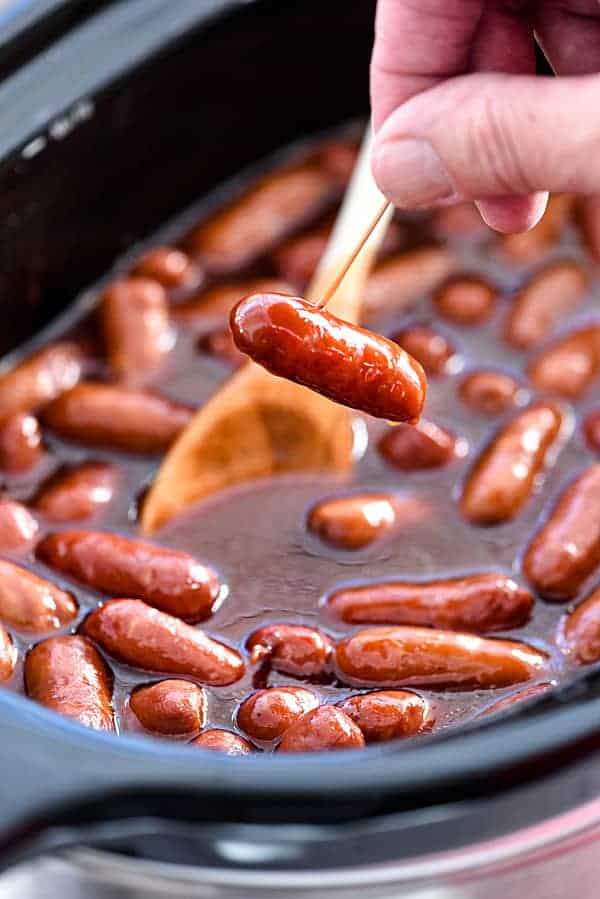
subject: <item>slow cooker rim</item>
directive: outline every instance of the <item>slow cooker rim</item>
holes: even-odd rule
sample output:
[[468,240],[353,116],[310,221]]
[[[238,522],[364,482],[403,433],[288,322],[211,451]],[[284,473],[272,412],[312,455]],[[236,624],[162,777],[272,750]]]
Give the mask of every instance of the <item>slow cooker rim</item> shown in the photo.
[[[505,773],[586,740],[597,733],[600,708],[600,698],[591,698],[589,693],[561,708],[561,689],[526,705],[525,713],[511,711],[495,720],[475,722],[458,731],[429,736],[410,746],[370,746],[358,753],[340,753],[285,757],[276,755],[230,758],[132,735],[113,735],[90,730],[7,691],[0,692],[0,716],[4,729],[4,753],[11,756],[16,766],[23,758],[23,730],[26,726],[31,743],[40,740],[47,751],[46,763],[60,770],[64,749],[86,753],[86,769],[65,771],[72,795],[86,794],[98,789],[123,789],[144,786],[193,789],[207,793],[262,797],[306,796],[367,797],[378,791],[400,792],[413,795],[448,788],[463,789],[477,781],[487,784]],[[27,137],[20,119],[10,134],[11,150]],[[215,14],[217,5],[225,13],[236,7],[230,0],[215,4],[208,15],[197,14],[195,25]],[[595,681],[594,669],[577,681],[586,692]],[[528,717],[535,704],[536,716]]]
[[[194,788],[206,793],[264,797],[366,798],[381,792],[405,796],[463,789],[482,782],[491,786],[502,776],[575,746],[597,735],[600,712],[600,697],[573,699],[563,706],[562,694],[571,689],[569,685],[526,704],[521,711],[510,710],[495,719],[472,721],[459,730],[449,730],[418,739],[410,745],[395,742],[368,746],[359,752],[280,755],[265,752],[239,759],[188,747],[135,734],[116,735],[88,728],[8,691],[0,692],[0,719],[5,730],[4,749],[11,745],[10,725],[28,726],[31,739],[45,742],[55,764],[60,765],[62,751],[77,750],[86,754],[85,776],[71,771],[70,784],[84,794],[96,788],[121,790],[149,787],[160,789]],[[577,685],[582,693],[596,680],[597,669],[579,679]],[[139,765],[132,771],[117,768],[126,762]],[[575,761],[576,753],[570,751],[568,761]],[[531,718],[532,707],[537,707],[535,716]],[[203,765],[197,765],[200,751]]]

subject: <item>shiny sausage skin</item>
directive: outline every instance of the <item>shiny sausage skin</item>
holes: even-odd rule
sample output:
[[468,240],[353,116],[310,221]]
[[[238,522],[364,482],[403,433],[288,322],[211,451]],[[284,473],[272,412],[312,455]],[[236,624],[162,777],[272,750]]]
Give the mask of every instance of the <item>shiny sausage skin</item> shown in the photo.
[[454,349],[445,337],[427,326],[415,325],[395,333],[391,338],[411,356],[421,364],[427,375],[438,376],[445,374],[449,368],[451,361],[455,356]]
[[121,479],[119,470],[112,463],[88,462],[59,473],[43,486],[33,502],[34,508],[49,520],[57,522],[77,521],[92,518],[111,503]]
[[44,453],[41,430],[36,418],[24,412],[19,412],[7,418],[0,426],[0,470],[12,474],[20,474],[30,471],[40,462]]
[[449,249],[442,247],[423,247],[393,256],[378,264],[369,278],[365,294],[363,313],[365,321],[387,313],[399,314],[435,287],[453,272],[456,266],[456,259]]
[[388,690],[390,691],[377,691],[353,696],[338,703],[337,706],[349,716],[361,730],[367,743],[380,742],[412,736],[431,729],[433,722],[433,713],[426,699],[412,692]]
[[551,683],[545,682],[531,685],[521,689],[502,699],[498,700],[485,708],[475,717],[479,718],[505,711],[506,709],[547,692],[552,687]]
[[131,599],[116,599],[96,608],[87,616],[81,626],[81,631],[97,643],[108,653],[118,660],[137,668],[162,673],[189,676],[209,685],[222,686],[236,682],[244,674],[244,664],[239,652],[211,638],[202,631],[172,616],[151,607],[139,600]]
[[187,248],[194,257],[198,257],[210,273],[222,275],[230,274],[246,267],[258,257],[270,250],[285,237],[324,211],[339,194],[339,185],[335,177],[311,164],[304,164],[279,171],[262,179],[238,199],[193,230],[187,240]]
[[0,622],[0,682],[6,681],[12,676],[17,660],[17,651],[9,635],[2,624]]
[[595,410],[594,410],[587,415],[584,422],[584,434],[589,448],[598,453],[600,453],[600,408]]
[[158,282],[145,278],[131,277],[115,281],[107,287],[102,296],[100,308],[101,324],[110,366],[117,378],[133,385],[139,385],[158,371],[173,347],[173,334],[170,327],[166,291]]
[[534,274],[515,297],[505,322],[504,335],[508,343],[519,349],[528,349],[540,342],[560,323],[561,319],[573,311],[580,302],[588,284],[588,278],[581,266],[573,262],[562,261],[554,264]]
[[63,341],[49,346],[39,351],[0,376],[0,422],[5,422],[7,418],[18,412],[34,412],[42,408],[78,382],[83,375],[84,358],[79,346],[72,342]]
[[524,573],[536,590],[548,600],[563,601],[574,599],[586,580],[600,566],[600,463],[587,468],[560,496],[547,521],[533,538],[526,552],[523,562]]
[[48,534],[37,546],[37,556],[53,569],[107,595],[121,595],[141,599],[150,605],[189,621],[198,621],[208,617],[219,595],[220,585],[216,573],[188,554],[108,532],[79,530]]
[[192,330],[206,332],[212,329],[228,326],[231,311],[236,304],[247,295],[259,293],[276,293],[294,295],[294,289],[285,281],[273,278],[258,279],[221,283],[194,295],[190,299],[171,307],[171,316],[176,324]]
[[207,730],[192,740],[188,745],[197,747],[205,750],[221,752],[229,756],[241,756],[251,754],[254,750],[251,744],[239,735],[232,732],[217,728]]
[[273,687],[257,691],[244,700],[239,707],[237,715],[237,725],[253,740],[270,742],[279,738],[301,716],[319,705],[319,700],[315,694],[302,687],[290,686],[288,687]]
[[507,521],[515,517],[531,495],[538,475],[543,469],[548,451],[558,436],[562,423],[561,413],[554,405],[539,402],[520,413],[500,431],[477,461],[465,484],[461,499],[461,511],[470,522],[481,525],[493,525]]
[[410,471],[443,467],[459,456],[465,455],[467,448],[463,442],[459,442],[454,435],[429,421],[423,419],[414,426],[400,424],[386,432],[378,443],[378,450],[388,463],[403,471]]
[[64,636],[50,638],[36,645],[26,656],[24,672],[26,692],[28,696],[51,710],[72,718],[87,726],[101,730],[114,730],[112,703],[112,676],[108,667],[96,649],[84,636]]
[[44,423],[60,436],[78,442],[143,454],[155,454],[164,452],[189,422],[194,412],[190,408],[154,394],[112,385],[88,382],[73,388],[47,407],[43,415]]
[[501,639],[482,638],[469,634],[414,627],[400,627],[366,628],[337,643],[335,654],[336,669],[339,678],[343,683],[359,686],[419,686],[457,690],[488,689],[508,686],[527,681],[544,671],[547,660],[546,654],[522,643]]
[[49,581],[21,567],[0,559],[0,619],[9,625],[22,631],[40,633],[56,630],[69,624],[77,615],[78,605],[71,595]]
[[38,523],[25,506],[18,502],[2,498],[0,502],[0,552],[13,553],[23,552],[30,549],[39,531]]
[[522,626],[529,620],[535,600],[530,592],[522,588],[512,579],[501,573],[484,573],[451,579],[428,582],[408,582],[398,581],[337,589],[327,598],[327,608],[340,620],[353,624],[401,624],[433,627],[442,629],[485,633]]
[[469,373],[460,383],[458,390],[461,400],[470,408],[482,414],[492,416],[504,412],[517,403],[522,390],[518,382],[511,376],[499,371],[487,370],[483,370]]
[[440,287],[433,299],[436,310],[442,317],[451,322],[463,326],[472,326],[480,324],[489,318],[494,309],[497,297],[497,290],[487,281],[475,275],[463,275],[453,277]]
[[560,647],[578,664],[590,664],[600,660],[600,587],[598,587],[572,611],[568,614],[560,625],[557,640]]
[[426,380],[422,367],[396,344],[384,338],[352,325],[300,299],[274,294],[260,294],[246,297],[232,310],[231,327],[237,347],[272,373],[308,387],[335,401],[375,416],[395,421],[416,421],[420,416],[425,398]]
[[359,494],[322,501],[312,508],[308,517],[308,528],[325,542],[335,547],[350,550],[359,549],[371,543],[395,524],[397,503],[392,495],[374,494]]
[[176,679],[170,679],[137,688],[130,695],[129,706],[142,726],[148,731],[171,736],[190,735],[198,731],[204,726],[206,717],[206,697],[203,689],[188,681]]
[[352,718],[339,708],[331,705],[322,705],[317,708],[304,714],[285,731],[277,750],[283,752],[315,752],[357,749],[365,746],[365,740],[363,734]]
[[252,664],[267,664],[278,672],[298,677],[310,677],[319,678],[325,673],[333,647],[330,638],[320,630],[308,626],[288,624],[274,624],[265,626],[252,633],[247,642],[247,647],[250,652]]
[[200,267],[184,252],[176,248],[168,246],[161,246],[150,249],[140,257],[133,268],[133,274],[140,277],[156,281],[166,289],[198,286],[203,279],[203,274]]
[[533,359],[527,369],[530,380],[540,390],[549,392],[573,400],[579,398],[600,373],[600,324],[595,324],[578,330],[559,339]]

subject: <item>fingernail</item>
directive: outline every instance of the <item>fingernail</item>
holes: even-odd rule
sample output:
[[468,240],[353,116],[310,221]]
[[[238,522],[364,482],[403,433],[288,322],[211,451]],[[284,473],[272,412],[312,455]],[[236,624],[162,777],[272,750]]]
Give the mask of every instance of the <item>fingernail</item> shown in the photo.
[[453,198],[456,193],[449,174],[434,148],[427,140],[407,138],[400,140],[391,140],[383,143],[375,149],[373,157],[373,171],[379,187],[397,206],[413,208],[419,206],[433,205],[437,202]]

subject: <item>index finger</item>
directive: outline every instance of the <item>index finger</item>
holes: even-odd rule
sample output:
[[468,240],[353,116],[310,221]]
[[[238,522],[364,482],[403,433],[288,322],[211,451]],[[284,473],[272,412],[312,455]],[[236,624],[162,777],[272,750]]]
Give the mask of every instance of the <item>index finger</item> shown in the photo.
[[471,53],[486,0],[379,0],[377,9],[375,39],[371,65],[371,104],[375,131],[385,121],[392,111],[411,97],[444,79],[469,72]]

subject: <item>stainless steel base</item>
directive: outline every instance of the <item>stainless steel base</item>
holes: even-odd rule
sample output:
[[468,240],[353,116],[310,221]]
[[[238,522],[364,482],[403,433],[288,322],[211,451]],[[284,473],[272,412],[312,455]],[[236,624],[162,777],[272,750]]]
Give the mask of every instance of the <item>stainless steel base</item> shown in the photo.
[[77,850],[61,858],[44,858],[32,864],[19,866],[0,878],[0,896],[4,899],[119,899],[257,899],[307,899],[316,895],[333,899],[412,899],[560,899],[576,893],[578,899],[597,899],[600,892],[600,799],[566,814],[510,836],[457,852],[434,855],[398,864],[315,872],[275,872],[193,868],[134,860],[103,852]]

